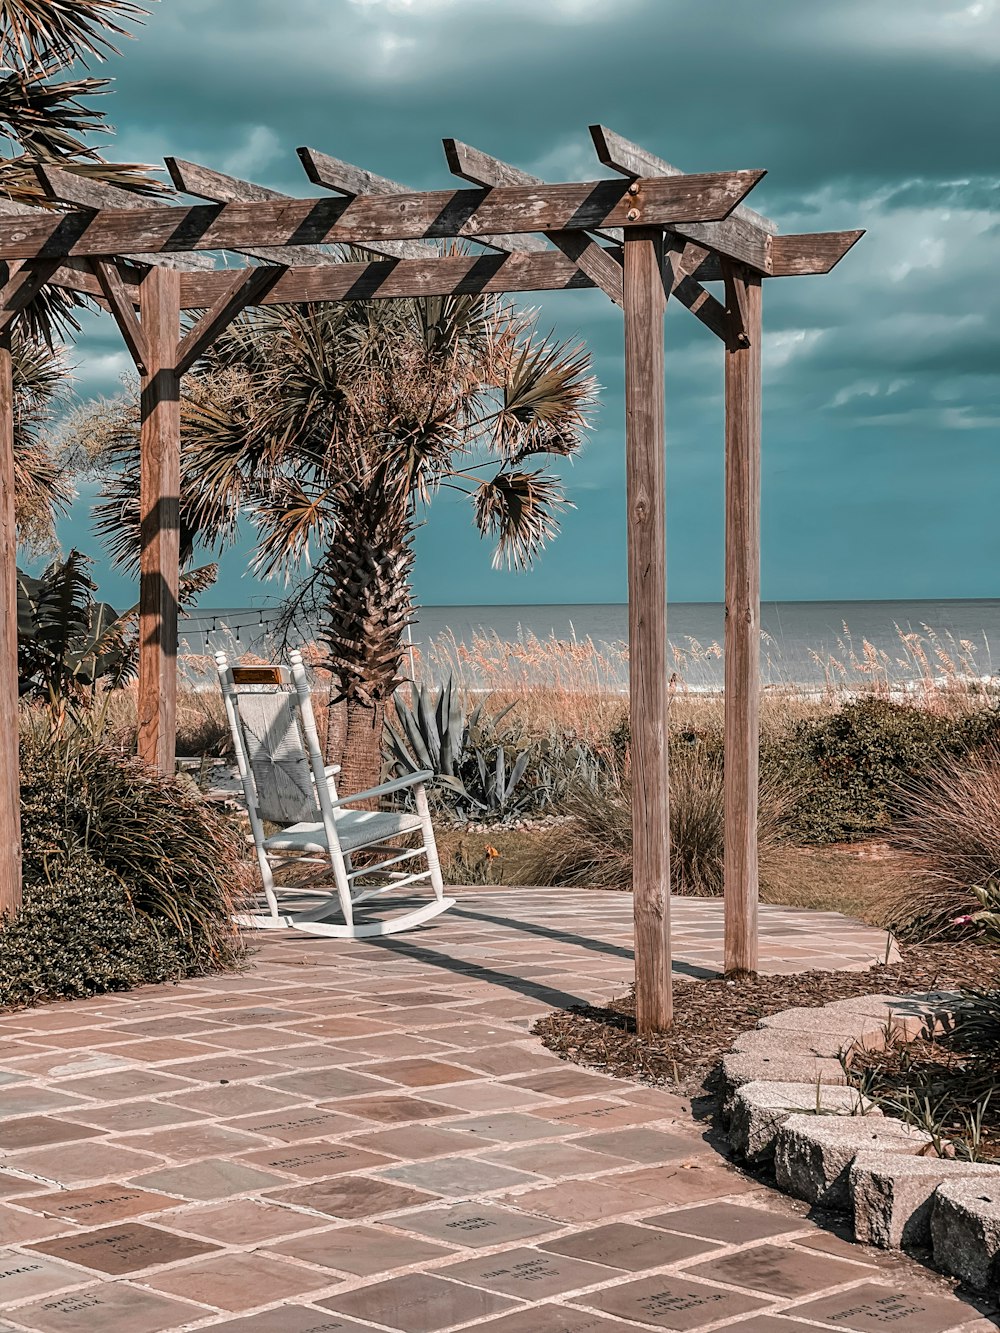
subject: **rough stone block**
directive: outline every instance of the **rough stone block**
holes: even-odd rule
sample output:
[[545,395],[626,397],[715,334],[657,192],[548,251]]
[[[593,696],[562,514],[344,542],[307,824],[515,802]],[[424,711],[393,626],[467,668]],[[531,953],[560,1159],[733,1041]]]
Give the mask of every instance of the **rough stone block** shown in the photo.
[[818,1057],[837,1060],[841,1052],[850,1046],[850,1039],[846,1043],[842,1037],[832,1034],[802,1032],[780,1029],[756,1029],[740,1034],[734,1041],[732,1050],[737,1053],[754,1055],[771,1059],[794,1057]]
[[1000,1168],[993,1167],[994,1177],[944,1181],[937,1189],[932,1204],[930,1227],[935,1264],[979,1290],[995,1292],[1000,1289]]
[[859,1152],[850,1168],[849,1188],[854,1214],[855,1233],[857,1240],[884,1248],[900,1248],[907,1245],[929,1243],[932,1200],[937,1187],[945,1182],[981,1176],[996,1180],[997,1168],[982,1164],[932,1158],[885,1154],[877,1152]]
[[848,1184],[850,1166],[858,1152],[917,1155],[931,1144],[930,1136],[894,1118],[857,1116],[824,1116],[797,1114],[788,1118],[778,1130],[774,1146],[775,1177],[779,1188],[810,1203],[846,1211],[850,1203]]
[[734,1089],[746,1083],[759,1081],[840,1085],[846,1084],[846,1075],[839,1061],[831,1058],[777,1053],[773,1055],[741,1052],[735,1052],[724,1056],[722,1063],[722,1077],[727,1101]]
[[863,1100],[855,1089],[844,1086],[822,1085],[818,1087],[816,1083],[791,1083],[772,1081],[755,1081],[743,1085],[736,1090],[730,1103],[729,1142],[734,1152],[753,1162],[767,1161],[773,1153],[774,1141],[780,1127],[789,1117],[799,1113],[826,1116],[854,1116],[860,1111],[882,1113]]

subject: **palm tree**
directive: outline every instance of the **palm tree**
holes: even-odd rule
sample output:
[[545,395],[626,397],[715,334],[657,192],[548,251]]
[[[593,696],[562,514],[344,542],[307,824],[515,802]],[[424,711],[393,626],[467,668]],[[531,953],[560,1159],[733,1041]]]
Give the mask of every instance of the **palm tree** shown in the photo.
[[[109,91],[111,80],[87,75],[68,77],[70,69],[117,53],[116,38],[129,35],[125,23],[140,20],[149,12],[132,0],[0,0],[0,163],[0,212],[4,197],[10,205],[50,206],[33,167],[46,164],[145,194],[160,194],[166,187],[147,175],[149,168],[140,164],[109,164],[88,137],[112,132],[103,114],[88,103]],[[60,289],[46,288],[19,318],[23,329],[51,343],[55,332],[77,328],[71,309],[84,299]]]
[[[533,315],[493,297],[445,297],[257,309],[235,323],[187,382],[182,414],[181,546],[189,559],[196,541],[217,547],[234,539],[240,514],[251,520],[259,537],[253,568],[260,576],[284,576],[293,583],[286,605],[287,624],[312,611],[347,715],[342,783],[348,792],[367,788],[379,780],[384,707],[400,683],[405,631],[414,614],[410,585],[414,534],[432,497],[446,487],[469,495],[479,533],[495,540],[495,562],[525,568],[558,529],[558,514],[566,503],[558,477],[544,466],[554,456],[570,456],[579,449],[597,393],[586,350],[539,335]],[[98,524],[118,560],[135,565],[138,514],[135,403],[130,401],[102,432],[106,479]]]

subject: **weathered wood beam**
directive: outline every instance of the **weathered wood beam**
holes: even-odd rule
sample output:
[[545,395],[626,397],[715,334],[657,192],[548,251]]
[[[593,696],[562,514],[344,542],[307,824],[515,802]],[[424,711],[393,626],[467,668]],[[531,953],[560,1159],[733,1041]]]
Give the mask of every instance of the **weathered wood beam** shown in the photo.
[[[689,220],[674,227],[679,234],[764,273],[770,272],[770,256],[769,237],[778,230],[771,220],[743,206],[738,206],[725,220],[698,226],[698,220]],[[594,125],[589,128],[599,159],[604,165],[630,178],[684,176],[680,169],[601,125]]]
[[758,963],[758,803],[760,659],[760,526],[762,285],[759,277],[740,269],[727,279],[749,340],[746,346],[729,345],[725,355],[725,626],[724,671],[725,682],[724,761],[724,964],[727,975],[754,974]]
[[[198,164],[173,157],[165,157],[165,164],[175,186],[182,193],[216,202],[277,200],[290,197],[278,191],[216,171]],[[338,263],[337,256],[319,249],[300,246],[287,246],[282,248],[262,247],[249,247],[237,252],[272,263],[277,263],[286,267],[298,264],[307,265]]]
[[[35,173],[49,199],[93,212],[103,209],[138,209],[149,205],[148,199],[133,192],[71,172],[37,163]],[[210,268],[214,265],[209,257],[196,254],[185,255],[135,254],[125,257],[142,264],[158,264],[183,269]]]
[[20,217],[0,235],[0,259],[23,259],[210,250],[238,250],[248,244],[274,245],[338,243],[355,244],[421,237],[475,237],[487,234],[576,229],[585,231],[610,225],[672,227],[680,220],[724,218],[764,174],[759,170],[642,180],[628,185],[616,180],[565,183],[538,187],[504,187],[491,190],[454,190],[390,196],[369,195],[348,199],[329,198],[102,210],[98,212]]
[[[400,297],[592,288],[595,284],[568,258],[555,251],[527,254],[515,253],[446,256],[424,260],[376,261],[290,269],[259,301],[263,305],[345,300],[395,299]],[[182,304],[184,308],[203,308],[218,300],[226,274],[220,272],[182,276]]]
[[624,245],[624,302],[628,574],[634,914],[635,926],[636,1022],[640,1035],[668,1029],[672,1021],[667,725],[668,687],[666,617],[664,374],[664,316],[666,301],[663,280],[662,235],[653,230],[627,232]]
[[724,342],[728,340],[731,330],[724,306],[690,275],[709,253],[702,248],[672,233],[667,233],[667,244],[671,247],[665,251],[664,280],[668,294],[676,299],[718,337]]
[[771,242],[772,276],[796,276],[828,273],[865,234],[864,229],[835,232],[795,234],[773,237]]
[[208,349],[217,336],[248,306],[258,303],[282,276],[283,270],[278,266],[267,266],[246,270],[238,270],[227,275],[227,287],[182,338],[177,349],[175,369],[178,376],[183,375]]
[[[573,231],[554,231],[545,233],[548,240],[571,259],[618,305],[622,304],[622,268],[620,262],[584,233]],[[490,187],[504,185],[541,185],[539,179],[454,138],[445,138],[443,142],[450,170],[456,175],[477,185]],[[515,238],[509,249],[521,250],[529,248],[525,242],[536,238]]]
[[[397,195],[407,193],[407,187],[393,180],[381,176],[306,146],[302,146],[295,150],[308,179],[312,183],[351,199],[364,195]],[[398,259],[415,259],[436,257],[439,253],[438,247],[432,243],[418,240],[389,240],[377,245],[360,245],[359,247],[374,255]]]
[[17,616],[17,542],[14,493],[14,412],[10,332],[8,328],[0,337],[0,927],[20,909],[22,895],[20,815]]
[[36,298],[58,266],[57,261],[44,261],[37,263],[20,266],[9,278],[0,291],[0,334],[6,333],[19,313]]
[[[408,188],[400,183],[364,170],[307,147],[296,150],[309,179],[314,183],[354,198],[361,194],[402,194],[408,192]],[[363,247],[374,253],[395,257],[415,258],[438,252],[436,247],[425,242],[390,242],[377,249],[373,247]],[[502,252],[518,249],[525,250],[545,250],[545,243],[532,236],[524,236],[518,245],[510,235],[482,235],[474,238],[480,243]]]
[[145,332],[134,308],[138,289],[130,291],[125,285],[116,265],[109,260],[95,259],[90,262],[110,311],[114,316],[140,376],[146,374],[150,358],[149,347]]
[[154,266],[141,284],[140,305],[149,356],[141,384],[140,529],[141,533],[139,621],[138,751],[145,763],[170,776],[175,770],[177,667],[177,624],[179,581],[180,389],[175,361],[180,333],[180,272]]

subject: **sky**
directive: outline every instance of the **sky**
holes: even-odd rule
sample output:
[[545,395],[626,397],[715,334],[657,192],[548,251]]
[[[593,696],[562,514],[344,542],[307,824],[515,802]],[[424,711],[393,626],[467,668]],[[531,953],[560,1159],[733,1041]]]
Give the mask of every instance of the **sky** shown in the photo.
[[[1000,153],[1000,4],[993,0],[756,0],[265,0],[164,0],[105,70],[117,83],[105,109],[118,132],[106,155],[154,164],[170,153],[301,196],[311,193],[293,150],[303,143],[423,190],[450,186],[440,138],[452,135],[553,182],[602,176],[586,126],[600,121],[688,171],[767,168],[748,203],[789,232],[865,227],[868,233],[830,275],[765,282],[763,367],[762,588],[766,600],[998,597],[1000,468]],[[532,297],[542,329],[587,342],[602,389],[598,414],[582,455],[564,469],[570,510],[560,535],[527,574],[496,571],[461,499],[438,497],[418,537],[415,595],[424,604],[621,602],[626,599],[622,316],[597,289]],[[723,584],[723,349],[683,307],[670,305],[666,322],[668,588],[670,601],[721,601]],[[130,364],[110,316],[94,316],[73,352],[78,396],[116,393]],[[246,545],[223,558],[220,582],[204,602],[229,607],[280,595],[281,587],[251,579]],[[90,493],[85,487],[59,536],[95,554],[103,593],[124,605],[135,598],[131,582],[109,568],[88,528]]]

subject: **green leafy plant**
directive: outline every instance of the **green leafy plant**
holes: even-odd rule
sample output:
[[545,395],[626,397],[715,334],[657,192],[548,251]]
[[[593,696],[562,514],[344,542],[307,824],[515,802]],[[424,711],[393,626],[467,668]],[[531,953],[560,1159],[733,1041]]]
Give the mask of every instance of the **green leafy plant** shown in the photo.
[[90,575],[91,560],[75,549],[63,560],[52,561],[38,578],[17,570],[19,692],[31,698],[41,698],[53,704],[62,699],[79,699],[104,678],[117,687],[133,676],[137,662],[137,645],[133,612],[121,616],[108,604],[94,598],[97,587]]

